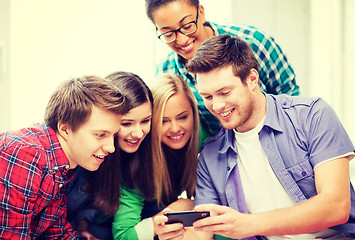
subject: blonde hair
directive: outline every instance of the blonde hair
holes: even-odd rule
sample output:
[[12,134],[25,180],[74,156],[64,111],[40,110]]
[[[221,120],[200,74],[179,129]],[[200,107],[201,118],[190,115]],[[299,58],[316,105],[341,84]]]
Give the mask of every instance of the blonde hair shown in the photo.
[[169,98],[175,94],[180,93],[186,97],[190,103],[193,112],[194,126],[193,133],[189,141],[186,149],[184,171],[180,185],[182,191],[186,190],[188,197],[193,196],[195,191],[196,175],[199,134],[199,119],[196,101],[194,95],[185,81],[178,75],[165,73],[158,76],[152,84],[151,88],[153,96],[153,102],[152,135],[153,158],[159,159],[158,163],[162,173],[159,177],[160,184],[162,187],[156,191],[157,199],[159,203],[161,203],[162,195],[166,196],[168,200],[172,197],[171,183],[171,179],[167,164],[168,153],[164,152],[162,148],[161,135],[164,109]]

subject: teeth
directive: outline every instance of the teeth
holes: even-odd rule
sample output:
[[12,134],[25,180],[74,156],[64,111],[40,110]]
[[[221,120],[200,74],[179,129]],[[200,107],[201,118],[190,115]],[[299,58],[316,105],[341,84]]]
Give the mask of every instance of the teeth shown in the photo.
[[182,50],[186,50],[191,48],[193,45],[193,41],[192,43],[185,47],[181,47]]
[[225,117],[231,113],[233,111],[231,110],[223,113],[220,113],[220,116]]
[[95,157],[100,159],[104,159],[104,156],[100,156],[94,155]]
[[181,139],[183,135],[182,133],[181,135],[175,136],[170,136],[171,139],[176,140]]
[[140,140],[125,140],[128,142],[134,144],[138,142]]

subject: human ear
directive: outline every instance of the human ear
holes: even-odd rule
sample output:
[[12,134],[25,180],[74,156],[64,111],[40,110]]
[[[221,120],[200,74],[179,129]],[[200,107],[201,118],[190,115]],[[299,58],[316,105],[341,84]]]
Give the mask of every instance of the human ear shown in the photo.
[[251,68],[250,73],[248,77],[248,84],[251,89],[252,90],[253,90],[257,87],[259,86],[259,75],[257,70],[253,69],[252,70]]
[[206,22],[205,15],[205,11],[203,6],[201,5],[200,4],[198,8],[199,14],[199,20],[204,24]]
[[69,134],[69,127],[67,123],[65,123],[59,122],[57,125],[57,130],[59,134],[62,138],[67,139],[67,138]]

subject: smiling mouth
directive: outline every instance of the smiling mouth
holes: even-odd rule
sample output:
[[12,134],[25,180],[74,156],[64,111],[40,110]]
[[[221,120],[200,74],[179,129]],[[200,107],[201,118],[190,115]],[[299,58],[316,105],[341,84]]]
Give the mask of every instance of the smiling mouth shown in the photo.
[[231,110],[220,113],[217,114],[223,118],[225,118],[229,116],[234,110],[235,109],[231,109]]
[[106,156],[93,155],[99,162],[103,162]]
[[193,48],[194,42],[192,42],[192,43],[184,47],[181,47],[182,50],[185,51],[191,50]]
[[170,139],[175,141],[180,140],[183,138],[184,134],[179,134],[181,135],[173,136],[169,136]]
[[127,139],[125,141],[131,144],[137,144],[139,141],[139,139],[135,140],[131,140]]

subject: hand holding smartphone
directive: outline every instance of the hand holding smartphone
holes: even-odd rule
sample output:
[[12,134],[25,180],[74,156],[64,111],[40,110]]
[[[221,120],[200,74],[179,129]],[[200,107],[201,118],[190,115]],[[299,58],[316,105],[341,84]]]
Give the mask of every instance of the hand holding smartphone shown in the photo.
[[164,224],[181,223],[182,223],[184,227],[188,227],[192,226],[194,221],[205,218],[210,216],[210,212],[202,211],[204,212],[199,212],[192,210],[190,211],[186,211],[172,212],[168,212],[164,214],[164,215],[168,217],[168,221]]

